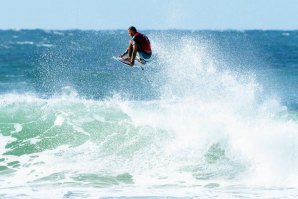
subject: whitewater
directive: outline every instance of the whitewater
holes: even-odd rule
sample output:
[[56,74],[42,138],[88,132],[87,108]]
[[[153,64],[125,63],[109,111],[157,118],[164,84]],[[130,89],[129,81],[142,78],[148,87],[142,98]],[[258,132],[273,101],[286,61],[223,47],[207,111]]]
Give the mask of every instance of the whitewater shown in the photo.
[[298,49],[298,31],[292,31],[144,31],[152,41],[153,61],[145,65],[145,70],[123,66],[113,60],[112,56],[119,55],[125,48],[129,39],[125,30],[107,31],[95,31],[1,30],[0,46],[0,198],[165,198],[298,198],[298,58],[295,54]]

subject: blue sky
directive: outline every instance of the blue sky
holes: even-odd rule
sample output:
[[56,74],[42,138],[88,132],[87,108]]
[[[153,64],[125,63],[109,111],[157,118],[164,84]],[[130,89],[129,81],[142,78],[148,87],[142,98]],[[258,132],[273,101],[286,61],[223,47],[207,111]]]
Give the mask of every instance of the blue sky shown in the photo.
[[298,0],[138,0],[39,0],[2,0],[0,10],[0,29],[32,29],[36,28],[51,29],[125,29],[129,26],[133,25],[140,29],[237,29],[241,30],[246,29],[298,29]]

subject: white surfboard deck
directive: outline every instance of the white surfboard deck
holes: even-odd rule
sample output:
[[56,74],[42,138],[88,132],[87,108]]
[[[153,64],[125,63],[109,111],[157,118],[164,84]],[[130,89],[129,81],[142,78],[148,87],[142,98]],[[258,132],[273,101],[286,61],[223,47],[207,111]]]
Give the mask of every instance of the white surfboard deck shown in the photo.
[[142,65],[144,64],[142,64],[136,60],[135,59],[135,63],[134,66],[131,66],[129,62],[120,57],[113,56],[112,58],[118,62],[124,65],[131,67],[141,68],[143,71],[144,69]]

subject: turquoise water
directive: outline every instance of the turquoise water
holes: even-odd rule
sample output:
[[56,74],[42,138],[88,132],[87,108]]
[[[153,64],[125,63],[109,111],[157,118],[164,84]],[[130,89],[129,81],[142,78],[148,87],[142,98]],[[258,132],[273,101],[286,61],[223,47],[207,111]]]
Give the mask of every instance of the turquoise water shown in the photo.
[[1,30],[0,38],[0,198],[164,198],[296,198],[298,194],[297,183],[298,167],[298,31],[144,31],[151,39],[154,52],[154,60],[146,65],[144,71],[137,68],[124,67],[113,60],[112,56],[120,54],[125,48],[129,39],[126,31],[89,31]]

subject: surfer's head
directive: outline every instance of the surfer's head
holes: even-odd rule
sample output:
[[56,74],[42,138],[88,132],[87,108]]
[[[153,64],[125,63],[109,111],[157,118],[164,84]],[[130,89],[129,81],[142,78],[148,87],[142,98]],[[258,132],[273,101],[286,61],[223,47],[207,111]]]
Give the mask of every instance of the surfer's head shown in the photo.
[[133,37],[136,32],[137,34],[137,29],[133,26],[132,26],[128,28],[128,34]]

